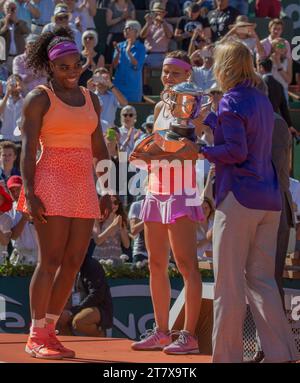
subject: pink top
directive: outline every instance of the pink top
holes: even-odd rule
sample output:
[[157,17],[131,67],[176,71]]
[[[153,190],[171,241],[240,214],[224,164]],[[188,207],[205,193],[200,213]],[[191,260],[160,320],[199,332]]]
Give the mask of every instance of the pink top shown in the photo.
[[[167,38],[163,28],[162,23],[159,27],[158,25],[153,23],[154,24],[151,24],[148,30],[147,36],[144,42],[145,47],[147,52],[153,53],[154,52],[164,53],[168,51],[168,47],[170,40],[171,39]],[[173,28],[171,24],[167,23],[167,25],[171,32],[173,32]]]

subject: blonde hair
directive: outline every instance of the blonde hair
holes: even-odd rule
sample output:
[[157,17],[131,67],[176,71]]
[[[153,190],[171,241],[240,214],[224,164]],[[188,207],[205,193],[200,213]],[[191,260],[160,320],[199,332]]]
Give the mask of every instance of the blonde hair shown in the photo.
[[245,44],[232,40],[228,40],[216,45],[214,52],[214,71],[215,77],[222,91],[227,91],[242,82],[248,80],[250,86],[256,86],[259,82],[259,78],[254,69],[252,54]]

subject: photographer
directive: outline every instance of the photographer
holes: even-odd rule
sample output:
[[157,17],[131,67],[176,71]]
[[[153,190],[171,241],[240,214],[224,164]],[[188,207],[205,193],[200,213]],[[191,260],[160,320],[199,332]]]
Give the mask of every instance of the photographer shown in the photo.
[[145,64],[150,67],[155,68],[161,67],[164,57],[168,49],[169,44],[171,39],[173,35],[173,28],[171,24],[167,23],[164,19],[167,13],[164,6],[161,3],[157,2],[153,4],[152,11],[145,15],[146,24],[141,31],[140,37],[145,40],[144,42],[147,53]]
[[29,34],[30,30],[25,21],[23,20],[19,20],[17,16],[17,5],[13,0],[8,0],[4,5],[4,17],[0,21],[0,36],[4,37],[6,44],[6,61],[7,67],[10,73],[12,72],[12,62],[14,57],[24,52],[25,48],[25,36]]
[[192,63],[196,57],[196,59],[202,59],[203,65],[199,67],[193,65],[192,80],[197,86],[203,90],[209,90],[215,82],[215,78],[213,72],[213,56],[212,45],[205,45],[202,49],[194,52],[190,58],[191,58]]
[[127,106],[128,102],[124,95],[113,85],[109,72],[106,68],[99,68],[94,71],[93,78],[88,81],[88,89],[96,93],[100,101],[102,109],[101,112],[101,119],[107,121],[107,126],[110,127],[114,126],[117,108]]
[[199,39],[210,43],[211,34],[208,22],[206,18],[204,18],[200,15],[201,9],[200,5],[196,4],[192,4],[187,10],[187,16],[183,17],[178,24],[175,33],[175,37],[177,41],[182,42],[182,50],[188,51],[190,43],[196,29],[199,35]]
[[0,102],[0,116],[2,123],[1,131],[2,139],[16,142],[20,140],[20,138],[14,135],[14,131],[18,124],[18,121],[21,117],[22,109],[24,101],[23,92],[23,81],[19,75],[11,75],[8,79],[6,92],[4,98]]

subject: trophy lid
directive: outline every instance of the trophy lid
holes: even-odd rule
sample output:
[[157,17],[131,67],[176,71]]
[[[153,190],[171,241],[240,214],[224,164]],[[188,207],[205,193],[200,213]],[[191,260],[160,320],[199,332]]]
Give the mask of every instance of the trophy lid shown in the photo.
[[183,82],[179,84],[177,84],[171,87],[172,90],[177,93],[188,94],[188,95],[199,96],[202,92],[203,94],[203,90],[197,87],[195,83],[189,82]]

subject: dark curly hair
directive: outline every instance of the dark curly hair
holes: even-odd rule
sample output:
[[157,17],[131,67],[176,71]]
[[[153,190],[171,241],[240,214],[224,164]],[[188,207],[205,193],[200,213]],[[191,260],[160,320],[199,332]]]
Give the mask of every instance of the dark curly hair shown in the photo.
[[36,41],[31,45],[27,54],[26,64],[28,68],[32,68],[36,72],[42,72],[46,71],[50,78],[52,74],[50,69],[49,62],[48,53],[49,49],[55,45],[60,42],[66,41],[70,41],[74,42],[74,36],[72,30],[69,28],[58,27],[52,32],[48,32],[42,33]]

